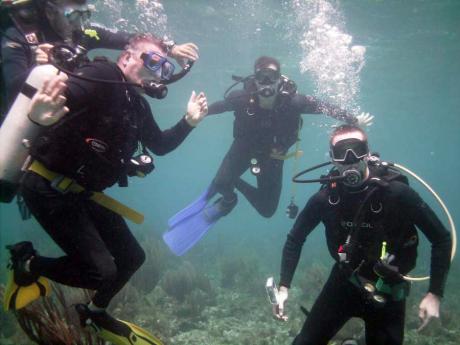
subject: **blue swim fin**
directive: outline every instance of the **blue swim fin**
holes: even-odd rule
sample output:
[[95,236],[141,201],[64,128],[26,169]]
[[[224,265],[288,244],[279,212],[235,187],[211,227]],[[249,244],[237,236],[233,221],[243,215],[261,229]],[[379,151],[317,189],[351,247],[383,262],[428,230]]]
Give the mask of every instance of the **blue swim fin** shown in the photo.
[[215,223],[223,216],[229,213],[237,203],[237,197],[229,203],[224,202],[222,197],[211,205],[203,208],[199,212],[189,216],[189,217],[169,228],[167,232],[163,234],[164,241],[175,255],[181,256],[194,246]]
[[211,196],[208,196],[210,188],[207,188],[198,198],[189,205],[182,210],[177,213],[168,220],[168,227],[171,228],[175,226],[180,222],[191,216],[196,214],[203,210],[208,202],[208,201]]

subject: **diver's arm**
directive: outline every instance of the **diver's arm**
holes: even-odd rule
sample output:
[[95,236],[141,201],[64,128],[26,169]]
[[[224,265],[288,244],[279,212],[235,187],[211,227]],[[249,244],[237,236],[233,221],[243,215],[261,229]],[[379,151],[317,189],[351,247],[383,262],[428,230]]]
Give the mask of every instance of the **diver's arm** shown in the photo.
[[213,103],[210,105],[209,106],[208,116],[211,115],[215,115],[234,110],[232,105],[229,101],[225,100],[221,100]]
[[446,229],[440,220],[434,212],[413,189],[405,185],[399,187],[404,191],[399,194],[410,218],[414,223],[424,234],[431,243],[431,263],[429,292],[441,297],[443,296],[444,289],[450,265],[450,257],[452,244],[452,240],[450,234]]
[[239,105],[247,101],[248,97],[247,93],[243,90],[235,90],[231,92],[223,100],[212,103],[208,108],[208,116],[213,115],[220,114],[226,112],[235,111]]
[[302,248],[307,236],[314,230],[321,220],[320,199],[320,192],[312,196],[305,207],[298,217],[293,227],[288,235],[283,249],[281,266],[280,285],[289,288],[297,266],[298,264]]
[[328,116],[332,117],[338,120],[343,121],[350,124],[357,124],[357,120],[354,115],[345,110],[333,105],[326,102],[320,100],[312,96],[307,95],[297,94],[294,99],[295,104],[298,108],[302,114],[324,114]]
[[[92,23],[89,28],[85,29],[82,35],[82,46],[89,50],[99,48],[119,50],[123,50],[131,38],[137,34],[135,33],[130,33],[107,28],[100,24],[96,23]],[[183,59],[196,61],[198,57],[198,47],[192,43],[181,44],[171,46],[168,44],[172,41],[166,41],[159,38],[156,35],[150,34],[154,37],[158,38],[161,42],[163,47],[169,56],[175,59],[182,65]]]
[[134,36],[134,34],[107,28],[97,23],[91,23],[90,27],[85,30],[82,35],[82,40],[81,44],[88,50],[100,48],[108,49],[121,50],[128,44],[130,38]]
[[[3,36],[1,40],[2,69],[7,100],[7,108],[9,108],[19,93],[31,70],[35,64],[32,60],[32,53],[29,47],[20,44]],[[19,41],[24,41],[24,37],[15,28],[11,28],[6,31],[7,36]]]
[[169,129],[162,131],[154,119],[148,104],[144,104],[144,109],[142,125],[141,140],[146,147],[155,154],[160,156],[169,153],[178,147],[185,139],[194,127],[190,126],[186,120],[184,115],[178,123]]

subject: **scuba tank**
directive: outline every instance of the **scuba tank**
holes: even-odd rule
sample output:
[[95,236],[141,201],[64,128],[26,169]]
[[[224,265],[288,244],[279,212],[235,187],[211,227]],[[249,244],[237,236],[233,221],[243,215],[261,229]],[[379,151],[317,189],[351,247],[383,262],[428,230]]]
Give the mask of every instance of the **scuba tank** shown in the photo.
[[41,89],[45,80],[58,74],[59,70],[51,65],[42,65],[33,68],[15,101],[11,107],[0,129],[0,162],[0,202],[11,202],[16,194],[22,173],[22,169],[27,164],[28,149],[32,141],[39,136],[44,126],[32,121],[28,115],[30,109],[31,101],[37,90]]

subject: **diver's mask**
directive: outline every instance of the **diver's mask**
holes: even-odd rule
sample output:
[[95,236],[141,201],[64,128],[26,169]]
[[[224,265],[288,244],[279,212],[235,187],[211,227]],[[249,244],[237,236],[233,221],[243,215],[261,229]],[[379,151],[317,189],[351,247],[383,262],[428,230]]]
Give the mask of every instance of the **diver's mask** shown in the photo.
[[168,90],[165,84],[171,81],[171,79],[173,76],[175,68],[174,64],[165,57],[158,53],[153,51],[149,51],[141,54],[140,58],[142,59],[144,67],[151,73],[153,80],[143,80],[142,85],[144,90],[147,95],[153,98],[162,99],[167,96]]
[[54,15],[54,18],[50,20],[50,23],[56,33],[65,40],[69,40],[72,39],[74,34],[78,32],[81,33],[88,24],[91,16],[92,6],[84,4],[82,5],[75,4],[63,6],[56,4],[49,0],[46,5],[50,8]]
[[151,51],[142,53],[140,57],[143,61],[144,67],[148,69],[152,74],[157,81],[168,81],[174,73],[175,68],[174,64],[165,57],[158,53],[153,51]]
[[369,156],[369,149],[366,141],[364,141],[354,138],[348,138],[340,141],[334,145],[331,145],[330,154],[332,162],[340,174],[340,175],[344,177],[342,183],[349,187],[359,187],[364,183],[368,176],[368,170],[367,159]]
[[257,90],[257,94],[263,97],[268,98],[275,96],[278,90],[281,76],[279,71],[269,68],[264,68],[256,71],[254,78],[255,78],[255,83]]

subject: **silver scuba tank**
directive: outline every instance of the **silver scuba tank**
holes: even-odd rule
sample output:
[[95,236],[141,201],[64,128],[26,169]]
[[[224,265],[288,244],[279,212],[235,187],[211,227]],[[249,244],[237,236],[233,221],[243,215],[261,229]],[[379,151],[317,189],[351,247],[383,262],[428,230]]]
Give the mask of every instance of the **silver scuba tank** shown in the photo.
[[44,126],[34,122],[28,116],[30,109],[31,101],[36,92],[41,89],[45,81],[59,73],[58,69],[51,65],[41,65],[32,69],[19,94],[8,112],[4,121],[0,128],[0,202],[11,202],[16,194],[23,171],[26,167],[26,162],[29,155],[28,150],[34,139],[38,137]]

